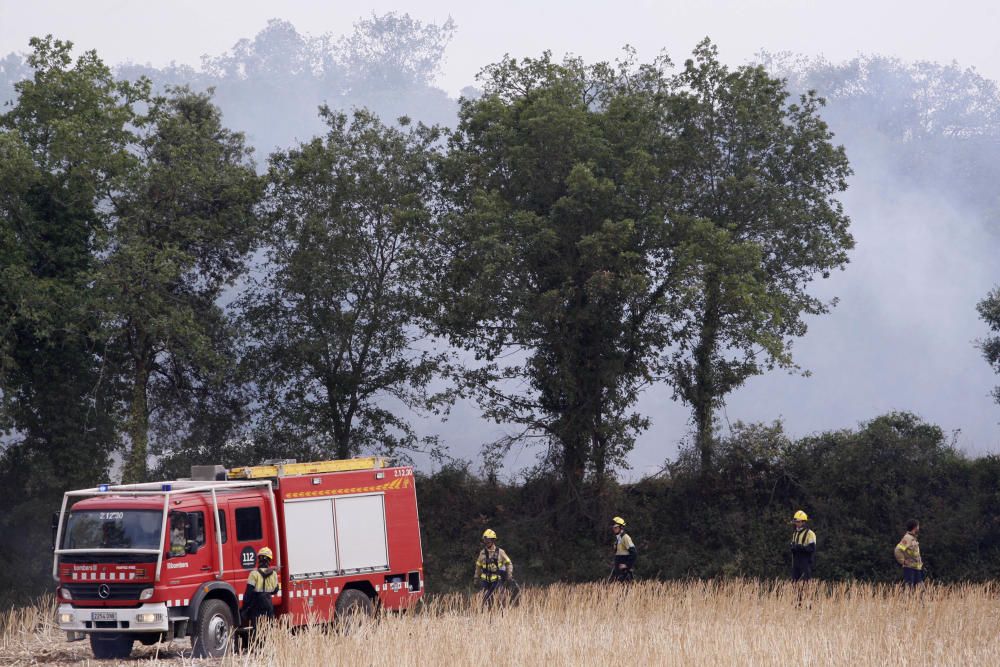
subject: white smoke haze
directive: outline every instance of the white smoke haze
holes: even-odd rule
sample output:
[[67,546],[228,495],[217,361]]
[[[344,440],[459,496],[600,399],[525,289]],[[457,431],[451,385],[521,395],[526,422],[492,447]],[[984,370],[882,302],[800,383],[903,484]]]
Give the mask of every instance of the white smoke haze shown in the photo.
[[[1000,100],[980,93],[1000,78],[1000,43],[994,35],[1000,8],[980,3],[811,3],[791,0],[719,1],[682,6],[645,0],[628,5],[560,0],[542,5],[518,1],[488,8],[434,0],[414,9],[375,2],[321,7],[300,1],[277,7],[260,1],[200,3],[186,1],[137,6],[104,0],[82,3],[0,1],[0,97],[8,99],[9,83],[26,72],[11,52],[25,53],[29,36],[50,33],[96,50],[109,64],[152,63],[119,67],[124,76],[148,73],[157,84],[190,82],[194,88],[214,87],[228,125],[249,135],[262,167],[269,152],[323,131],[314,111],[321,102],[344,108],[365,104],[389,119],[405,112],[418,119],[453,125],[457,94],[474,83],[475,71],[509,53],[519,56],[572,52],[590,60],[615,58],[624,44],[636,45],[641,60],[648,60],[664,48],[678,64],[699,39],[709,34],[731,66],[751,62],[760,49],[801,53],[814,68],[823,54],[835,64],[867,51],[900,57],[902,62],[931,61],[978,67],[978,92],[965,84],[977,75],[961,68],[945,71],[956,88],[938,102],[929,82],[925,99],[906,101],[906,78],[869,78],[872,97],[851,97],[851,89],[824,90],[842,82],[845,70],[804,79],[832,98],[826,116],[855,169],[843,199],[857,244],[846,270],[813,284],[815,295],[840,302],[829,314],[809,319],[809,333],[794,343],[794,358],[810,377],[779,371],[755,378],[730,396],[719,416],[723,433],[735,422],[782,420],[791,437],[854,426],[891,410],[908,410],[954,434],[961,450],[974,455],[1000,451],[1000,408],[989,396],[998,379],[983,360],[974,341],[987,333],[974,307],[1000,280],[997,182],[975,171],[984,163],[1000,175],[1000,145],[996,107],[981,102]],[[288,77],[278,67],[265,89],[254,88],[263,78],[227,79],[211,72],[242,38],[256,61],[277,66],[288,58],[293,45],[348,34],[355,20],[391,11],[407,12],[425,23],[443,25],[451,16],[458,25],[435,83],[399,89],[344,87],[341,75]],[[653,423],[639,438],[623,478],[632,480],[660,469],[690,431],[688,409],[672,400],[670,388],[660,385],[645,391],[636,408]],[[434,417],[415,417],[420,435],[437,434],[455,457],[477,461],[481,445],[517,430],[483,421],[475,405],[459,401],[446,422]],[[958,129],[935,135],[919,128],[921,103],[925,112],[958,118]],[[535,463],[536,450],[516,447],[506,459],[509,474]],[[879,100],[904,99],[905,105],[878,107]],[[908,170],[907,160],[919,153],[923,162]],[[288,23],[266,24],[278,11]],[[952,142],[956,132],[969,135],[964,144]],[[426,457],[415,457],[423,468],[435,465]],[[905,131],[897,137],[892,119]]]

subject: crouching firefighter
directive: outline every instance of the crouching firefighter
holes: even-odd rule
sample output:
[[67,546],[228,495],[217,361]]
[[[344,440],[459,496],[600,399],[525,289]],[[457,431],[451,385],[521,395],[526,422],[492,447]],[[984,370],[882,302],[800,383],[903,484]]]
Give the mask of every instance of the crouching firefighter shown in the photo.
[[242,624],[255,628],[260,618],[274,618],[275,614],[272,597],[279,593],[280,585],[277,572],[270,567],[273,557],[273,553],[269,547],[262,547],[257,555],[258,565],[249,575],[240,613]]
[[490,604],[496,591],[505,584],[511,585],[513,581],[513,563],[505,551],[496,545],[497,535],[492,529],[486,529],[482,536],[483,549],[479,552],[475,568],[475,576],[476,582],[483,592],[483,605]]
[[612,519],[612,531],[615,537],[614,546],[614,559],[613,568],[608,580],[623,582],[631,582],[634,578],[634,568],[637,557],[637,550],[632,539],[625,531],[626,522],[621,517],[617,516]]

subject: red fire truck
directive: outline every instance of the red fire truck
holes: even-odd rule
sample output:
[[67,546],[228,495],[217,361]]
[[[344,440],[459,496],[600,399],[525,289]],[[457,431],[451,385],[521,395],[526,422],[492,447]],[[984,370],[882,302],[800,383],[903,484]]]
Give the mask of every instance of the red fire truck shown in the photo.
[[289,617],[293,625],[332,621],[334,617],[351,613],[372,613],[376,607],[402,611],[423,595],[424,579],[417,506],[412,467],[390,467],[380,458],[305,463],[284,462],[225,471],[221,466],[194,466],[191,479],[131,485],[107,485],[65,493],[57,528],[53,575],[58,584],[58,623],[72,641],[89,637],[96,658],[125,658],[137,639],[145,645],[190,635],[195,656],[217,657],[225,653],[239,620],[239,609],[249,573],[256,565],[256,553],[265,546],[272,548],[281,588],[273,600],[276,615]]

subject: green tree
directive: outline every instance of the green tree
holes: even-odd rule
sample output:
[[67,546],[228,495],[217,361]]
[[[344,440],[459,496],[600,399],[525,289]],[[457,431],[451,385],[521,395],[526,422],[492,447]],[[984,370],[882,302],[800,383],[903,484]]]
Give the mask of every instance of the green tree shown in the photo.
[[426,126],[389,128],[368,112],[358,111],[351,118],[323,107],[321,114],[328,127],[327,135],[271,157],[266,203],[265,262],[239,303],[241,328],[245,333],[248,376],[259,390],[259,441],[270,441],[273,453],[351,457],[365,448],[381,451],[417,446],[417,435],[396,407],[419,411],[440,405],[445,395],[428,393],[429,384],[446,360],[422,335],[420,327],[425,276],[422,268],[432,219],[429,205],[435,192],[431,158],[440,132]]
[[547,54],[538,59],[505,60],[483,70],[483,96],[463,100],[444,173],[449,204],[441,244],[444,249],[439,324],[455,346],[471,351],[482,364],[471,374],[484,414],[499,423],[518,425],[523,431],[488,448],[498,456],[519,437],[542,438],[548,445],[548,462],[560,471],[568,496],[576,498],[588,475],[600,483],[623,460],[647,420],[630,411],[641,388],[657,373],[659,350],[669,342],[665,296],[676,285],[682,264],[676,251],[687,227],[684,215],[669,220],[665,208],[674,169],[671,134],[658,131],[672,102],[662,60],[637,67],[630,57],[617,64],[586,65],[576,58],[557,63]]
[[0,119],[0,149],[3,153],[0,194],[0,309],[3,313],[1,382],[8,425],[15,431],[13,448],[37,451],[38,464],[27,477],[46,490],[103,475],[113,443],[111,393],[114,384],[103,376],[103,342],[89,284],[96,256],[106,245],[107,209],[115,188],[134,162],[128,150],[132,135],[129,128],[137,117],[132,105],[146,98],[148,84],[117,82],[95,53],[89,51],[73,61],[71,44],[48,38],[31,40],[33,50],[28,60],[34,76],[16,84],[18,103]]
[[129,151],[136,103],[146,98],[149,84],[118,82],[93,51],[72,58],[72,44],[49,38],[31,40],[30,77],[16,83],[17,103],[0,117],[0,408],[3,451],[0,460],[0,482],[5,490],[0,529],[19,538],[11,542],[10,561],[29,565],[0,574],[0,587],[12,595],[32,594],[45,580],[43,558],[48,543],[48,513],[66,487],[89,486],[107,474],[111,454],[118,444],[116,432],[117,388],[106,368],[101,322],[90,285],[98,254],[106,249],[107,212],[116,186],[136,161]]
[[[1000,375],[1000,288],[995,288],[976,306],[981,318],[995,334],[979,341],[978,343],[986,362]],[[1000,386],[993,389],[993,395],[996,401],[1000,404]]]
[[[119,379],[129,395],[125,428],[130,444],[122,480],[142,481],[146,478],[150,419],[155,407],[165,414],[198,387],[213,385],[233,359],[224,349],[228,333],[218,301],[223,289],[241,273],[255,235],[254,208],[261,188],[242,135],[223,128],[220,112],[205,95],[178,88],[167,97],[154,99],[135,145],[138,159],[115,199],[110,248],[97,275],[96,288],[104,302],[106,337],[116,356]],[[160,398],[151,404],[150,395]]]
[[677,291],[676,311],[683,312],[667,361],[675,394],[692,407],[698,447],[706,469],[711,460],[715,411],[727,395],[751,377],[776,367],[792,368],[791,341],[807,332],[803,316],[826,313],[831,305],[807,293],[811,281],[845,265],[854,240],[848,231],[849,221],[835,195],[845,189],[850,170],[843,148],[831,144],[832,134],[818,114],[824,101],[811,92],[790,104],[783,81],[769,76],[762,67],[741,67],[731,71],[718,61],[717,48],[705,39],[673,82],[678,101],[668,126],[680,136],[672,210],[694,217],[698,222],[687,244],[692,263],[686,275],[686,289]]

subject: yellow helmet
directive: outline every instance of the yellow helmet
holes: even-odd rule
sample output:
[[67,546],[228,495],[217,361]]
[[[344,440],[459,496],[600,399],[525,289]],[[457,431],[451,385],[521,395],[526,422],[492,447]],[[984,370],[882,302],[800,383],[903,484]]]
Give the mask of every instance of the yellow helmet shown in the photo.
[[273,561],[274,558],[272,550],[268,547],[265,546],[259,550],[257,554],[258,558],[265,557]]
[[481,537],[484,539],[488,539],[497,540],[497,534],[491,529],[486,529]]
[[612,520],[614,525],[617,525],[621,527],[625,527],[626,523],[624,519],[618,516],[615,516]]
[[794,513],[793,520],[809,521],[809,517],[803,510],[799,510]]

